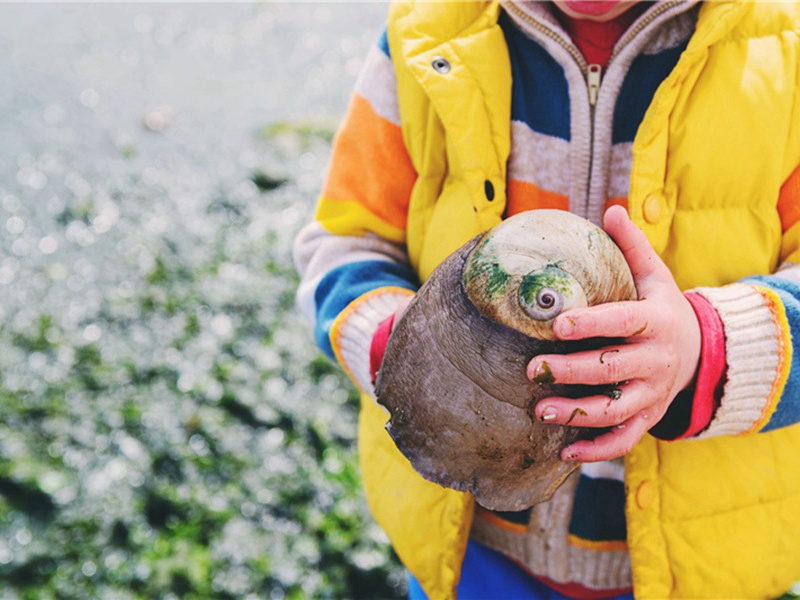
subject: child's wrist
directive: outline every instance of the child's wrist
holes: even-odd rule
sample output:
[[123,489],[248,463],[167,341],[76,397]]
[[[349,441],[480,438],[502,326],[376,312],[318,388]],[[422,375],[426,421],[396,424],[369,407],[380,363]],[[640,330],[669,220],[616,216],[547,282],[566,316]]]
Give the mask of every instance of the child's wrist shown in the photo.
[[674,440],[687,438],[698,434],[707,428],[721,399],[726,370],[724,327],[718,313],[707,299],[695,292],[688,292],[684,294],[695,312],[701,331],[701,351],[699,364],[694,379],[690,385],[676,396],[663,418],[650,432],[659,439]]

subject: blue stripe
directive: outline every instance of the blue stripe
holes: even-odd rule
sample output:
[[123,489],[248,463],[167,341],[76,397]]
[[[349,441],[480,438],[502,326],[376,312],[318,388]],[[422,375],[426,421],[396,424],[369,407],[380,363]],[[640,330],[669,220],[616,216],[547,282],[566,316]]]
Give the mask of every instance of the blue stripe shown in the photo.
[[337,267],[326,274],[319,283],[314,294],[316,313],[315,340],[320,349],[331,358],[335,359],[329,336],[331,329],[336,318],[352,301],[365,294],[381,287],[394,286],[416,291],[419,285],[417,276],[410,267],[386,261],[375,260],[350,263]]
[[[800,352],[797,352],[793,343],[793,349],[791,365],[788,380],[775,412],[762,430],[766,432],[795,424],[800,421]],[[800,285],[777,275],[746,278],[743,282],[759,285],[770,289],[777,293],[784,307],[792,339],[800,335]]]
[[688,43],[688,40],[677,47],[665,50],[653,55],[640,55],[632,63],[621,88],[615,107],[613,123],[612,143],[632,142],[657,89],[674,68],[681,54]]
[[625,496],[623,481],[601,478],[592,478],[581,475],[578,484],[569,527],[569,532],[583,539],[591,541],[626,541],[626,525],[624,512]]
[[558,137],[565,140],[570,140],[570,109],[568,85],[563,68],[537,42],[526,36],[504,12],[499,21],[505,36],[510,56],[512,75],[512,119],[526,123],[532,130],[539,133]]
[[391,56],[388,41],[388,36],[387,31],[388,30],[384,29],[379,39],[377,44],[379,48],[387,57],[391,59]]

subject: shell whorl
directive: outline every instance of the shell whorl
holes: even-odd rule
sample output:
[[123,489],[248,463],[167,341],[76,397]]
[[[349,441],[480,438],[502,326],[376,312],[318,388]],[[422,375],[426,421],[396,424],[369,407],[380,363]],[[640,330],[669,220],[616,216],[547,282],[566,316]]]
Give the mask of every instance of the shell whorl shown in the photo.
[[573,308],[636,298],[635,286],[622,252],[605,232],[588,221],[565,211],[553,210],[536,210],[521,213],[504,221],[485,235],[471,253],[464,268],[462,281],[468,296],[479,312],[490,319],[500,322],[532,337],[550,340],[556,339],[552,329],[553,320],[562,312]]

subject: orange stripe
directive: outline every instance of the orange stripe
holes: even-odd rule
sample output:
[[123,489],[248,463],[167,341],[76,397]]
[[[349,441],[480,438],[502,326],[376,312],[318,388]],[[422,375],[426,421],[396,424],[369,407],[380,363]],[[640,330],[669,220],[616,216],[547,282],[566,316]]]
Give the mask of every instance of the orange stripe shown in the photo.
[[355,201],[393,227],[404,231],[409,199],[416,175],[405,147],[400,127],[384,119],[377,114],[367,100],[356,94],[352,99],[344,123],[335,140],[327,179],[322,195],[331,200]]
[[760,417],[744,434],[760,431],[773,415],[776,409],[788,380],[792,359],[792,347],[790,330],[783,303],[774,291],[756,286],[752,286],[755,291],[761,295],[768,307],[772,316],[773,323],[779,332],[778,343],[778,363],[768,399],[763,408]]
[[626,541],[619,540],[607,541],[594,541],[581,538],[573,534],[568,534],[568,542],[573,546],[584,549],[596,551],[628,551],[628,546]]
[[506,215],[511,216],[515,214],[529,210],[540,209],[552,209],[569,210],[569,201],[568,196],[543,190],[531,183],[512,179],[508,183],[508,201],[506,209]]
[[787,231],[796,223],[800,220],[800,166],[798,166],[783,184],[780,190],[777,207],[780,216],[783,232]]
[[618,205],[623,206],[627,211],[628,207],[628,201],[627,197],[620,197],[616,198],[609,198],[606,202],[605,207],[605,211],[612,206]]
[[508,521],[487,510],[480,507],[476,507],[475,516],[480,518],[490,523],[495,526],[510,532],[526,534],[528,533],[528,526]]

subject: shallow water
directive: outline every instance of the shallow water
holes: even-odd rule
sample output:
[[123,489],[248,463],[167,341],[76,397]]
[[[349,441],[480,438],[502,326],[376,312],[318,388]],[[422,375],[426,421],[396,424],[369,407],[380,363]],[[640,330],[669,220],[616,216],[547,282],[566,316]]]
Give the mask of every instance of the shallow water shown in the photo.
[[333,134],[369,45],[377,38],[387,9],[385,4],[0,4],[0,291],[0,595],[4,597],[302,597],[382,596],[401,592],[400,574],[383,536],[365,515],[354,452],[355,396],[343,377],[314,349],[311,332],[292,306],[296,278],[289,253],[293,235],[310,218]]

